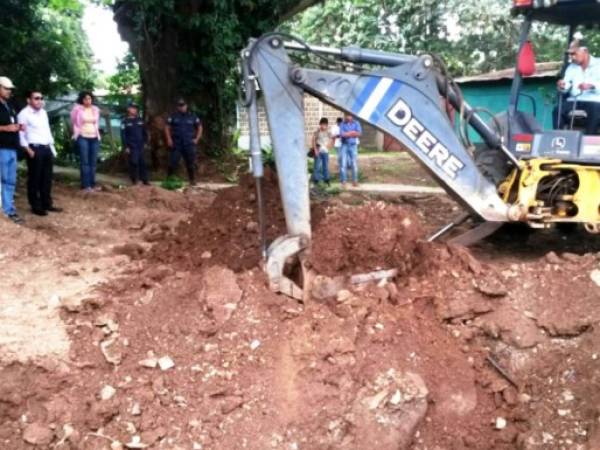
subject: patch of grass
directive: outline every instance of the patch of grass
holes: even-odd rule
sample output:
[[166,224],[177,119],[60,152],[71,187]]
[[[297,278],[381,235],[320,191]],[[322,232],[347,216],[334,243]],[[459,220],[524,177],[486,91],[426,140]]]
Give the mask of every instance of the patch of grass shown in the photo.
[[182,179],[174,175],[171,175],[161,182],[160,186],[165,189],[168,190],[174,191],[175,190],[181,189],[184,185],[184,183]]

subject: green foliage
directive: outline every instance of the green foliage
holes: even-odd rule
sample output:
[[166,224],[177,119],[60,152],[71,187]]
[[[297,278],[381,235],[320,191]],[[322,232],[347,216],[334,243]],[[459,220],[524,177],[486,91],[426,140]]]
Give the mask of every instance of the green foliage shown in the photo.
[[107,88],[110,94],[106,97],[106,101],[115,104],[124,109],[129,102],[134,102],[140,104],[142,99],[141,92],[141,84],[139,67],[132,53],[128,53],[117,66],[117,70],[115,74],[110,76],[107,81]]
[[165,189],[173,191],[176,190],[183,188],[184,184],[183,180],[175,175],[170,175],[172,176],[168,176],[165,180],[161,182],[161,187]]
[[[287,29],[313,43],[338,47],[351,45],[409,54],[438,53],[445,61],[452,74],[456,76],[480,73],[514,66],[521,20],[510,16],[511,0],[497,0],[468,1],[460,0],[329,0],[307,10],[285,25]],[[531,37],[537,52],[538,61],[560,60],[566,41],[566,30],[538,22],[533,28]]]
[[2,20],[0,20],[0,34],[2,38],[0,49],[0,73],[13,79],[21,94],[32,88],[40,89],[48,95],[64,93],[72,89],[79,89],[91,86],[95,75],[91,68],[91,52],[87,43],[87,38],[81,27],[82,6],[78,0],[4,0],[2,4]]

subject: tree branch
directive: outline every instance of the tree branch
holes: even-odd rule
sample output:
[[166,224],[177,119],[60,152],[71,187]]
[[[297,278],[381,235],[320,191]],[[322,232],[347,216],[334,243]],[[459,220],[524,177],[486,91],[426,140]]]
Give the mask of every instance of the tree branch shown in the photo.
[[310,7],[318,3],[323,3],[325,0],[302,0],[285,12],[280,18],[280,22],[284,22],[290,19],[297,14]]

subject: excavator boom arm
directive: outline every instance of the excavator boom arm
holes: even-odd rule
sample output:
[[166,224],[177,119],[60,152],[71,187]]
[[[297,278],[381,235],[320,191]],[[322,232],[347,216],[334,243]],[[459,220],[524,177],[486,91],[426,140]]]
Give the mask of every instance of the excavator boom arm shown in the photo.
[[[294,243],[296,250],[309,242],[311,233],[310,222],[309,186],[306,151],[303,94],[308,93],[338,109],[350,113],[399,140],[453,198],[486,221],[503,222],[508,220],[508,205],[498,196],[495,185],[480,172],[471,156],[459,140],[442,105],[444,96],[461,107],[470,109],[465,103],[458,104],[456,91],[450,90],[434,66],[432,57],[428,55],[419,57],[352,48],[337,50],[320,49],[336,58],[359,63],[377,64],[383,68],[369,72],[334,71],[305,68],[292,63],[282,36],[274,33],[255,40],[242,54],[250,115],[256,115],[256,93],[252,91],[256,79],[264,100],[289,236],[302,237],[303,244]],[[488,145],[501,147],[501,141],[475,113],[469,115],[470,122],[483,136]],[[258,120],[251,118],[251,144],[260,146]],[[260,153],[260,149],[250,148],[253,155]],[[277,271],[283,263],[279,261]]]

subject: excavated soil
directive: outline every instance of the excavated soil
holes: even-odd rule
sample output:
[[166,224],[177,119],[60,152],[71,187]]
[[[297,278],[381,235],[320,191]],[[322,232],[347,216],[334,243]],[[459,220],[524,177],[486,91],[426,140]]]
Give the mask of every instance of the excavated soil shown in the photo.
[[[423,242],[422,237],[457,209],[445,198],[397,198],[384,202],[344,197],[314,204],[313,244],[307,261],[317,275],[310,289],[315,294],[302,303],[271,292],[261,271],[253,183],[247,182],[216,194],[199,191],[172,193],[153,188],[133,188],[84,196],[60,186],[55,197],[66,213],[45,218],[29,217],[24,228],[0,220],[2,269],[0,297],[0,342],[0,440],[2,448],[112,449],[129,448],[184,449],[571,449],[600,449],[600,335],[600,252],[586,235],[583,253],[563,252],[564,243],[543,237],[527,252],[511,238],[504,244],[485,243],[472,253],[463,248]],[[265,181],[269,240],[285,230],[274,176]],[[399,269],[397,278],[364,284],[349,284],[347,275],[378,269]]]

